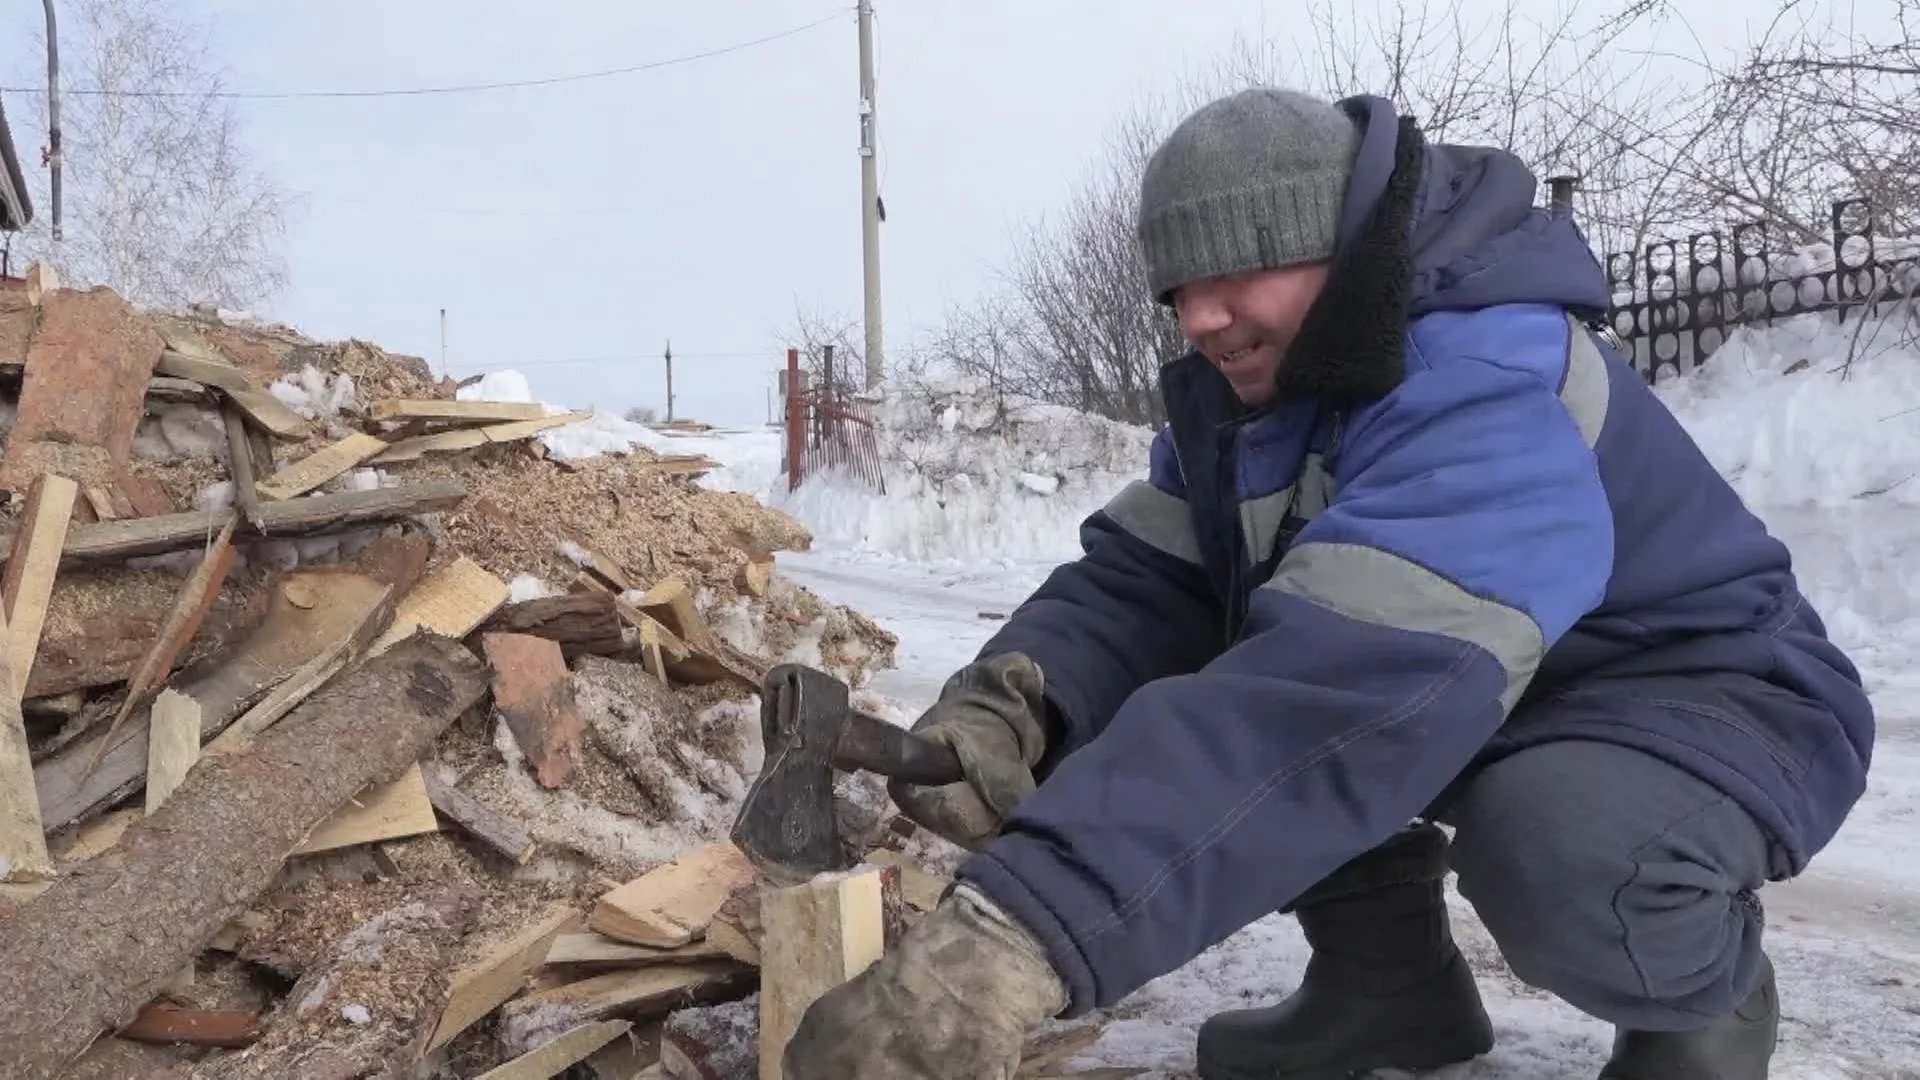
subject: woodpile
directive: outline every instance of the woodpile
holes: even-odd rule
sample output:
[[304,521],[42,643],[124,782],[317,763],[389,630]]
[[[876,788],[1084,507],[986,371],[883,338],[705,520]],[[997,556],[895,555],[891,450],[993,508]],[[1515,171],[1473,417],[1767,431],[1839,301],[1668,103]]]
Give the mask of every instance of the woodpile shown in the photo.
[[[0,864],[0,1080],[53,1078],[768,1078],[805,1005],[873,960],[945,886],[874,778],[843,777],[848,814],[872,856],[856,870],[789,889],[767,890],[724,836],[761,758],[756,691],[769,664],[800,659],[855,682],[891,660],[892,638],[856,613],[823,604],[777,572],[776,551],[806,547],[806,531],[748,497],[698,487],[706,459],[642,450],[563,461],[537,438],[582,420],[521,402],[467,401],[420,363],[358,342],[325,346],[280,328],[136,311],[109,290],[34,289],[0,279],[0,487],[6,495],[0,546]],[[1037,1041],[1021,1076],[1039,1076],[1089,1036],[1081,1028]]]

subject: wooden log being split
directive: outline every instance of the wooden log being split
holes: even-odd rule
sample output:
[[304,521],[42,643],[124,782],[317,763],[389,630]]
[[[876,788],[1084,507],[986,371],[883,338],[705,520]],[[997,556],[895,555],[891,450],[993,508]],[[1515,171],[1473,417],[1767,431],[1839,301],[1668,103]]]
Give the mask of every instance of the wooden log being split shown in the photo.
[[797,886],[763,890],[759,909],[763,929],[759,1015],[759,1080],[781,1080],[781,1058],[806,1010],[825,992],[853,978],[880,958],[884,951],[884,916],[883,877],[879,869],[840,875],[828,875]]
[[422,633],[346,674],[299,707],[293,720],[263,732],[249,754],[204,760],[156,813],[130,825],[115,856],[55,882],[45,893],[0,922],[0,979],[8,988],[8,1007],[0,1012],[0,1080],[54,1078],[101,1034],[121,1026],[272,883],[286,858],[322,820],[371,782],[393,780],[428,751],[440,733],[483,695],[488,677],[480,661],[456,642]]

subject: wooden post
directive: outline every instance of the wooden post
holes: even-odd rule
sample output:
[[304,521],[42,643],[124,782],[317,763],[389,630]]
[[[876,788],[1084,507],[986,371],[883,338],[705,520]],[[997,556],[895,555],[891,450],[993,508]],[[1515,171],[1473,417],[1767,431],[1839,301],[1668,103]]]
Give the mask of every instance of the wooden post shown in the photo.
[[798,348],[789,348],[787,354],[786,383],[786,452],[789,490],[797,489],[803,478],[803,466],[805,447],[805,416]]

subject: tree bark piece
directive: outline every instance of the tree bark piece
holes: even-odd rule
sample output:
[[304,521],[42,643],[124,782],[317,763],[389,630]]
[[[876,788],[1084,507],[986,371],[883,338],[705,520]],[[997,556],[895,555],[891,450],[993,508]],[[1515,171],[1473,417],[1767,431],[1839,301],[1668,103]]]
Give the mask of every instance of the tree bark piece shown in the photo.
[[[264,503],[259,509],[258,534],[274,536],[290,536],[329,532],[394,521],[459,505],[466,498],[466,486],[455,480],[435,480],[402,487],[331,494]],[[172,553],[200,544],[239,517],[233,510],[210,513],[192,512],[75,525],[69,530],[62,560],[93,561]],[[0,558],[11,553],[13,537],[0,537]]]
[[758,1047],[759,1016],[757,1002],[750,999],[677,1011],[666,1020],[661,1039],[660,1065],[667,1080],[755,1080],[760,1075]]
[[879,959],[884,951],[884,902],[881,870],[825,875],[797,886],[762,890],[759,912],[763,929],[759,1013],[760,1080],[782,1080],[781,1058],[806,1010],[824,993],[851,979]]
[[258,1040],[262,1032],[259,1014],[250,1011],[189,1009],[153,1001],[142,1008],[133,1023],[115,1033],[118,1038],[136,1042],[159,1044],[180,1044],[224,1048],[241,1048],[251,1045]]
[[115,857],[80,867],[0,924],[0,981],[8,986],[9,1007],[0,1011],[0,1045],[9,1048],[0,1065],[0,1080],[52,1078],[102,1033],[122,1025],[275,879],[284,860],[317,824],[370,783],[394,779],[422,756],[440,733],[485,692],[486,672],[479,660],[456,642],[422,633],[370,661],[302,704],[295,720],[260,735],[249,754],[204,761],[156,813],[130,825]]
[[449,961],[478,913],[479,897],[449,889],[427,899],[405,902],[370,919],[343,937],[322,961],[300,977],[277,1014],[267,1022],[265,1037],[244,1052],[210,1060],[189,1073],[190,1080],[375,1080],[410,1080],[426,1051],[426,1042],[450,994]]
[[568,660],[580,655],[618,656],[627,648],[626,633],[612,596],[594,593],[578,593],[541,598],[507,605],[486,621],[482,632],[526,634],[558,642]]
[[455,786],[443,782],[430,772],[422,772],[432,807],[515,865],[524,865],[530,861],[538,847],[528,832],[518,824]]
[[589,928],[625,943],[667,948],[682,946],[702,936],[717,910],[737,889],[753,880],[754,872],[746,857],[729,841],[720,841],[691,850],[672,862],[659,866],[602,896],[589,915]]
[[579,763],[584,726],[573,693],[569,671],[559,644],[545,638],[513,633],[483,633],[482,647],[493,672],[492,688],[494,709],[504,718],[539,783],[550,790],[564,786]]
[[144,414],[145,391],[164,344],[145,319],[111,289],[100,287],[87,290],[59,290],[45,297],[27,353],[16,422],[8,434],[0,482],[10,489],[21,490],[36,476],[53,471],[86,487],[109,482],[126,466],[135,433]]

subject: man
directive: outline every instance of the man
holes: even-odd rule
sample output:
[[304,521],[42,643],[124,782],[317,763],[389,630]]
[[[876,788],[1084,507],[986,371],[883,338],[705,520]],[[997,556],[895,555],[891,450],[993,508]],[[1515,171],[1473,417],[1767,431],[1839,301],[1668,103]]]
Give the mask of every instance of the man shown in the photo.
[[790,1079],[1008,1077],[1032,1025],[1113,1004],[1272,910],[1293,912],[1314,952],[1297,990],[1272,1008],[1216,1015],[1198,1033],[1199,1073],[1209,1080],[1328,1080],[1375,1068],[1434,1069],[1488,1052],[1493,1031],[1450,930],[1441,885],[1449,866],[1516,976],[1615,1026],[1610,1080],[1753,1080],[1767,1075],[1779,1017],[1757,889],[1798,873],[1833,836],[1864,788],[1874,717],[1856,672],[1797,588],[1787,550],[1741,502],[1628,365],[1584,325],[1610,302],[1603,274],[1568,214],[1534,208],[1535,179],[1513,155],[1425,143],[1417,127],[1373,96],[1329,104],[1281,90],[1253,90],[1206,105],[1173,132],[1145,169],[1138,231],[1152,294],[1172,307],[1196,351],[1163,369],[1169,427],[1154,442],[1150,472],[1084,524],[1084,557],[1055,571],[915,726],[959,750],[969,782],[893,793],[913,818],[975,850],[950,894],[887,957],[811,1009],[785,1057]]

